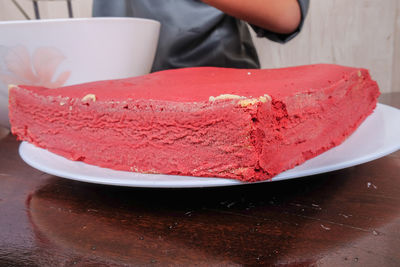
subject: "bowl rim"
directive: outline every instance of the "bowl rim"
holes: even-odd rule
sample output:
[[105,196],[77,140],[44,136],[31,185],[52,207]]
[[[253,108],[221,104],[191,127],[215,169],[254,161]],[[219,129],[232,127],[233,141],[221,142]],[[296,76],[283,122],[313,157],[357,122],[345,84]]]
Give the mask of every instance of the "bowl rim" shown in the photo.
[[43,24],[62,23],[69,22],[67,23],[72,23],[87,22],[91,23],[97,21],[114,21],[121,22],[119,21],[136,22],[146,22],[160,26],[161,24],[159,21],[152,19],[132,17],[89,17],[87,18],[62,18],[48,19],[44,19],[36,20],[38,19],[28,20],[18,20],[0,21],[0,26],[4,25],[8,25],[31,24]]

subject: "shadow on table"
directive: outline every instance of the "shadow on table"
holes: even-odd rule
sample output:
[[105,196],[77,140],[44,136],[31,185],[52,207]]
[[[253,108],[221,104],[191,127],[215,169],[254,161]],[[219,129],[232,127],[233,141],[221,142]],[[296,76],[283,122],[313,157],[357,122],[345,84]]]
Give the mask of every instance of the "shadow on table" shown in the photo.
[[[46,264],[49,260],[58,264],[108,264],[122,265],[128,263],[138,265],[156,264],[165,265],[213,265],[300,264],[308,265],[316,262],[329,252],[361,238],[376,238],[381,234],[376,228],[400,216],[400,208],[396,199],[382,197],[381,192],[398,193],[399,188],[384,179],[377,179],[379,169],[388,168],[386,160],[321,175],[287,181],[220,188],[186,189],[141,189],[96,185],[55,178],[51,178],[47,184],[32,194],[27,202],[28,215],[35,230],[36,239],[43,255],[41,264]],[[387,173],[388,179],[396,173]]]

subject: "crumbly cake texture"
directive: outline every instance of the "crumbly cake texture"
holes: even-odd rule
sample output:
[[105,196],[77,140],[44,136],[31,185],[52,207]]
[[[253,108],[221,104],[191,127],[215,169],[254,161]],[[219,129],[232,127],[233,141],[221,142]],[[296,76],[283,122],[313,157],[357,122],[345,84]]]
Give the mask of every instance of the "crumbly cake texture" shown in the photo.
[[280,69],[258,70],[205,67],[168,70],[133,78],[95,82],[54,89],[26,86],[10,86],[9,97],[10,120],[13,132],[18,138],[70,159],[112,169],[144,173],[186,175],[190,176],[230,178],[248,182],[266,180],[311,158],[343,142],[375,108],[379,91],[377,84],[372,80],[367,70],[326,64],[318,64]]

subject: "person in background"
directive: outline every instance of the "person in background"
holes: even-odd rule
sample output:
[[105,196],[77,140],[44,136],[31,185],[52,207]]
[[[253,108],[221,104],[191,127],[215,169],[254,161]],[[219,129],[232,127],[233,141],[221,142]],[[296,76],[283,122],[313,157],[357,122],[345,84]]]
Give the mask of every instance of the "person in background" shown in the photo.
[[151,19],[159,21],[161,25],[160,37],[156,55],[151,72],[168,69],[201,66],[208,66],[242,68],[260,68],[258,56],[251,38],[247,22],[256,33],[258,37],[264,37],[277,42],[284,43],[295,37],[301,29],[308,9],[309,0],[175,0],[93,0],[93,17],[134,17]]

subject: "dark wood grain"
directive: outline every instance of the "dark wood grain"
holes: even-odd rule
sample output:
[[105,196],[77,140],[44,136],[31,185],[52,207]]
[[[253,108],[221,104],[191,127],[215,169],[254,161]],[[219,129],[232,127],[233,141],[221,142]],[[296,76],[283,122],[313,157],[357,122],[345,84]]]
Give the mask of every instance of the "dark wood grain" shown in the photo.
[[[372,162],[330,173],[282,182],[221,188],[195,189],[144,189],[107,186],[77,182],[48,175],[26,165],[18,155],[18,143],[12,135],[3,134],[0,141],[0,266],[193,266],[233,266],[274,265],[305,266],[400,266],[400,151]],[[400,92],[381,96],[380,101],[400,108]]]

